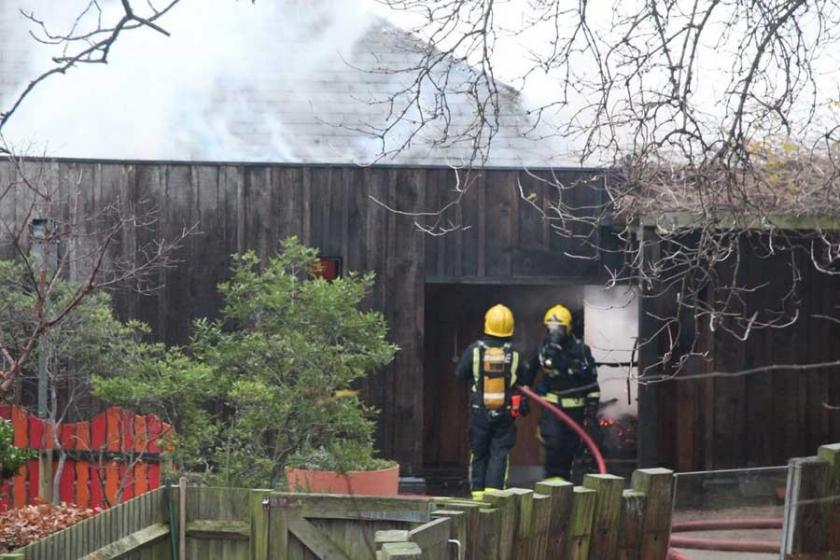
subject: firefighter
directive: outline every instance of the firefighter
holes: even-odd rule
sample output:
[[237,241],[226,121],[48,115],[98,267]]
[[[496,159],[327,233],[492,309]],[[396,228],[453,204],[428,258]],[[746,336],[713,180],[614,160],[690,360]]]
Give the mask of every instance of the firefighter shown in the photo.
[[[590,348],[572,334],[572,315],[568,308],[556,304],[545,313],[544,321],[547,331],[545,338],[529,360],[528,377],[533,380],[542,371],[542,378],[534,390],[549,402],[559,407],[580,425],[592,425],[596,422],[600,393],[595,364]],[[550,478],[559,477],[569,481],[573,461],[580,444],[580,438],[572,429],[545,408],[540,417],[539,429],[545,452],[545,477]]]
[[456,368],[456,379],[471,383],[469,441],[471,451],[470,470],[470,483],[473,499],[481,499],[485,490],[504,489],[507,477],[509,454],[515,443],[515,416],[527,414],[527,403],[523,404],[518,395],[514,395],[514,387],[522,382],[528,371],[526,365],[519,352],[512,347],[511,339],[514,332],[514,317],[510,309],[498,303],[485,313],[484,336],[466,349]]

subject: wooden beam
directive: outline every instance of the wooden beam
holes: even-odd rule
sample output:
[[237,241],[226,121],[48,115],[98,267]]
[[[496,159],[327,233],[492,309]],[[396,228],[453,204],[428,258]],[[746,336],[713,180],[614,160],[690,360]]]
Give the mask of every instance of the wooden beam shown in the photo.
[[596,491],[581,487],[575,487],[573,491],[573,501],[568,530],[568,537],[566,541],[566,553],[564,557],[570,560],[585,560],[589,559],[589,553],[592,525],[595,509]]
[[486,491],[484,495],[484,499],[500,512],[501,522],[499,539],[498,560],[512,560],[518,527],[518,519],[516,505],[516,501],[513,494],[506,490],[504,491]]
[[825,486],[823,494],[826,498],[832,498],[825,501],[823,515],[827,540],[828,550],[832,552],[840,552],[840,500],[836,497],[840,495],[840,444],[822,445],[818,451],[818,457],[827,463]]
[[625,490],[623,493],[617,559],[622,560],[644,560],[640,555],[640,548],[642,537],[645,501],[644,493],[633,490]]
[[[351,560],[350,557],[337,547],[328,537],[309,522],[304,519],[298,517],[293,519],[289,523],[289,531],[319,558],[333,560]],[[283,558],[278,556],[276,560],[280,560]]]
[[166,537],[170,533],[168,525],[158,523],[136,532],[103,547],[83,557],[81,560],[109,560],[121,557],[155,542]]
[[548,559],[559,559],[563,557],[566,546],[568,524],[573,502],[573,494],[574,484],[558,478],[538,482],[535,488],[536,492],[549,496],[551,500],[550,524],[548,542]]
[[785,511],[781,550],[785,558],[800,558],[805,554],[826,552],[828,543],[825,526],[823,497],[829,470],[828,462],[817,457],[791,459],[789,465],[787,491],[785,503]]
[[406,543],[391,543],[385,544],[377,554],[377,560],[419,560],[423,557],[422,550],[414,543],[408,542]]
[[424,552],[435,549],[441,546],[445,549],[449,536],[452,522],[449,518],[443,517],[426,523],[409,531],[409,541],[416,543]]
[[652,469],[639,469],[633,472],[631,483],[633,489],[646,495],[640,551],[641,559],[664,559],[667,554],[670,536],[672,507],[673,472],[667,469],[654,468]]
[[268,554],[268,510],[262,502],[268,498],[270,490],[251,490],[249,497],[250,525],[250,538],[251,558],[254,560],[263,560],[267,558]]
[[188,522],[186,528],[186,535],[191,538],[202,539],[241,540],[248,540],[250,537],[250,524],[246,522],[230,520],[219,520],[201,519]]
[[622,505],[622,494],[624,486],[624,480],[620,477],[607,474],[588,474],[584,477],[583,486],[596,492],[596,499],[589,556],[593,560],[614,558],[616,554]]
[[412,523],[424,523],[430,521],[433,504],[432,500],[361,496],[349,497],[345,496],[321,494],[272,493],[268,498],[268,507],[287,507],[290,500],[299,503],[302,517],[315,519],[320,518],[354,520],[397,521]]

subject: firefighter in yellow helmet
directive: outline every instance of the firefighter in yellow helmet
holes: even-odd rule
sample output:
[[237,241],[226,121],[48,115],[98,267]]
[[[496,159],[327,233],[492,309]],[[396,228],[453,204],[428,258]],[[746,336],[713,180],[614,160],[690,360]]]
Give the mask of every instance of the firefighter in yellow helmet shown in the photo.
[[[545,313],[544,322],[547,331],[544,340],[529,360],[528,377],[534,380],[541,371],[542,377],[535,390],[548,401],[563,409],[567,414],[580,424],[596,421],[600,392],[595,364],[590,348],[573,335],[572,328],[572,315],[569,309],[561,305],[555,305]],[[543,410],[540,420],[540,433],[545,449],[545,477],[561,477],[569,481],[574,457],[580,445],[580,439],[574,431],[547,410]]]
[[512,347],[511,341],[514,331],[514,317],[510,309],[498,303],[486,312],[483,337],[469,346],[461,358],[456,369],[457,380],[471,383],[469,441],[471,451],[470,484],[473,497],[479,500],[486,489],[504,489],[508,467],[508,456],[515,443],[515,415],[527,414],[527,405],[516,406],[518,395],[514,397],[514,389],[527,373],[526,365],[519,352]]

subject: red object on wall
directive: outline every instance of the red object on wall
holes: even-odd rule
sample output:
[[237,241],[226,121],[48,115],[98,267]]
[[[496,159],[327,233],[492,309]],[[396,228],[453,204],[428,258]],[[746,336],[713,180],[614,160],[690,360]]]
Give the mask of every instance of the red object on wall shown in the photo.
[[[160,486],[159,440],[173,429],[153,415],[140,416],[116,407],[111,407],[89,421],[61,424],[56,427],[61,448],[68,452],[56,491],[61,501],[71,502],[83,507],[104,507],[115,504],[118,496],[124,501]],[[0,418],[11,420],[14,432],[14,444],[18,447],[39,450],[56,448],[56,442],[52,439],[51,424],[18,406],[0,405]],[[0,512],[12,507],[20,507],[37,502],[39,477],[38,459],[34,458],[9,482],[5,482],[0,500]],[[53,462],[53,476],[57,471],[58,461]]]
[[342,259],[339,257],[327,257],[319,256],[310,272],[313,278],[320,278],[328,281],[332,281],[342,276]]

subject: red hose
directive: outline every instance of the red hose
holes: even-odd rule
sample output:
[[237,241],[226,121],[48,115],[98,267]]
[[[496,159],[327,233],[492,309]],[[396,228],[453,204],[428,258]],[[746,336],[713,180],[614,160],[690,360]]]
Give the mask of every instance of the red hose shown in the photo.
[[705,550],[736,552],[779,553],[781,544],[772,542],[747,540],[708,539],[683,537],[671,537],[670,542],[670,547]]
[[708,531],[731,530],[768,529],[781,529],[784,521],[780,518],[744,518],[742,519],[717,519],[686,521],[680,521],[672,523],[672,532]]
[[667,560],[691,560],[690,556],[687,556],[680,551],[673,548],[669,548],[667,556]]
[[563,422],[575,431],[580,437],[590,451],[597,464],[599,474],[607,474],[607,469],[603,456],[595,443],[589,435],[578,423],[559,408],[547,401],[528,387],[526,386],[519,386],[519,391],[526,395],[551,412]]

